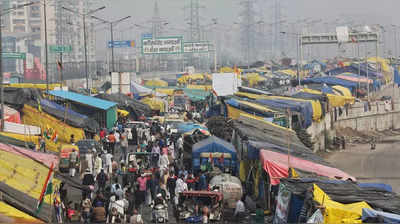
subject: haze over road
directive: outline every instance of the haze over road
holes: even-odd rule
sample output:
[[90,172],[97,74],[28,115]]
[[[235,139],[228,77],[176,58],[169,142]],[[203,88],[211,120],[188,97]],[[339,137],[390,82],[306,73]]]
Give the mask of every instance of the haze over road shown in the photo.
[[327,160],[338,168],[350,174],[358,179],[358,182],[363,182],[384,183],[389,184],[393,187],[393,191],[400,194],[400,165],[399,161],[400,155],[400,149],[398,145],[400,141],[400,136],[392,136],[384,139],[386,143],[378,143],[376,149],[377,150],[370,150],[370,145],[366,144],[358,145],[347,148],[345,151],[335,152],[330,155]]

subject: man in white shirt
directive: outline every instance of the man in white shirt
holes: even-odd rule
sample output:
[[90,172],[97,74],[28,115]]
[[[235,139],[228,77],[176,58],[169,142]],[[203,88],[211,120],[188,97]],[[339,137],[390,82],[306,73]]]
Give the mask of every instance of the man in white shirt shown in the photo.
[[187,185],[183,180],[183,176],[182,173],[176,182],[175,193],[175,200],[174,200],[176,205],[178,205],[179,201],[178,198],[179,200],[179,193],[183,192],[188,190],[188,186]]
[[97,155],[94,162],[94,176],[96,177],[100,172],[103,166],[102,165],[102,159],[101,159],[99,154],[97,154]]
[[111,174],[112,172],[112,160],[113,156],[112,154],[107,152],[105,156],[105,164],[106,168],[105,170],[107,174]]

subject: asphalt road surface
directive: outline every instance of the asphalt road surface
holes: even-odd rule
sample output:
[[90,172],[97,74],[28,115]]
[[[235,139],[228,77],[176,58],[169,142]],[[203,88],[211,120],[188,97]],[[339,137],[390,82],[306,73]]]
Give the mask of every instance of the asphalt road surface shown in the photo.
[[398,172],[400,169],[400,164],[399,160],[400,156],[400,147],[398,147],[400,140],[400,136],[391,136],[383,139],[382,143],[377,143],[375,150],[371,150],[369,144],[355,145],[343,151],[338,151],[331,154],[327,160],[338,168],[357,178],[358,182],[383,183],[391,185],[395,193],[400,193],[400,173]]

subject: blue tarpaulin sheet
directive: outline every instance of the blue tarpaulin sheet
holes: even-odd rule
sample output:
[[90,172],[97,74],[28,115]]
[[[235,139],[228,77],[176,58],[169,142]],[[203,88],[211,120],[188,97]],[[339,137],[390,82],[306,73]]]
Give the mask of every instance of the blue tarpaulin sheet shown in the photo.
[[198,124],[192,123],[181,123],[177,125],[177,129],[179,133],[185,133],[196,129],[207,130],[207,128],[205,128],[205,127]]
[[[233,145],[232,144],[214,136],[211,136],[193,145],[192,150],[192,159],[198,161],[200,158],[201,153],[227,153],[231,155],[232,162],[236,165],[237,161],[237,154],[235,149]],[[196,169],[200,169],[200,163],[194,162],[193,163],[193,168]],[[227,160],[223,162],[228,162],[228,160]]]
[[358,83],[346,80],[341,79],[331,76],[326,76],[324,77],[319,77],[311,78],[303,80],[302,81],[303,84],[314,83],[324,83],[328,85],[340,85],[348,88],[352,90],[357,87]]
[[290,111],[300,113],[302,117],[304,120],[302,124],[303,128],[308,128],[312,123],[312,121],[313,111],[311,102],[305,102],[292,100],[276,99],[259,99],[261,100],[256,100],[256,102],[266,105],[271,108],[275,108],[278,110],[285,110],[290,109]]
[[363,188],[374,188],[384,190],[390,192],[392,192],[393,191],[392,186],[387,184],[381,183],[360,183],[357,185]]
[[[343,73],[348,73],[361,74],[359,75],[366,77],[367,75],[366,63],[362,63],[361,65],[357,64],[352,64],[349,66],[339,67],[328,71],[325,73],[331,76],[339,75]],[[371,78],[378,78],[382,77],[382,74],[375,71],[370,67],[368,69],[368,77]]]
[[386,223],[400,223],[400,215],[379,211],[367,208],[363,208],[362,211],[362,219],[363,221],[367,219],[368,218],[373,218],[379,216],[383,218],[385,224]]
[[[48,100],[42,99],[41,98],[40,103],[41,105],[46,106],[50,108],[58,110],[64,113],[65,111],[65,107],[54,102]],[[82,114],[76,112],[68,108],[67,113],[84,119],[87,119],[88,117]]]

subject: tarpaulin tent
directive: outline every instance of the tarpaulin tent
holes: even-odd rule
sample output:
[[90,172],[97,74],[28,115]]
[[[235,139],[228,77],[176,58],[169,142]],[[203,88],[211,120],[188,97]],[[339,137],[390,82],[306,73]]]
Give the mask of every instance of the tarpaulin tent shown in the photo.
[[327,194],[322,190],[315,184],[313,186],[313,192],[314,200],[320,205],[324,207],[323,215],[324,219],[324,223],[328,224],[333,223],[350,223],[348,224],[357,223],[361,223],[360,219],[362,214],[362,210],[366,208],[371,210],[371,207],[365,201],[357,202],[349,204],[343,204],[335,201],[330,198],[328,194]]
[[209,91],[205,91],[201,89],[192,89],[186,88],[182,91],[184,91],[184,93],[191,101],[196,102],[204,100],[211,95],[211,92]]
[[151,116],[151,109],[148,105],[143,103],[138,100],[133,99],[123,94],[116,93],[114,94],[101,94],[94,96],[97,98],[103,99],[115,102],[119,103],[117,104],[118,108],[128,111],[133,118],[137,118],[141,116],[143,114],[146,116]]
[[27,214],[27,213],[21,211],[3,202],[0,202],[0,214],[1,214],[7,217],[11,218],[10,223],[44,223],[44,222]]
[[[235,170],[237,167],[238,158],[237,157],[237,153],[233,145],[232,144],[214,136],[211,136],[193,145],[192,149],[193,169],[198,170],[200,169],[201,163],[200,159],[201,159],[203,153],[208,154],[213,153],[220,154],[223,156],[224,154],[228,154],[230,155],[230,164],[226,164],[225,160],[224,163],[226,165],[233,166],[231,167]],[[220,159],[220,157],[213,157],[213,159]],[[209,159],[209,155],[208,157],[204,159]]]
[[[2,177],[2,181],[0,183],[0,191],[2,194],[2,201],[3,201],[24,212],[36,218],[38,218],[44,221],[48,221],[50,215],[53,211],[49,204],[50,195],[46,195],[40,213],[36,212],[36,207],[43,185],[45,182],[49,169],[41,164],[27,157],[0,150],[0,177]],[[53,178],[53,186],[58,186],[60,183],[59,179]]]
[[132,81],[131,84],[131,91],[133,94],[140,95],[147,95],[152,93],[153,91],[152,89],[145,87],[137,83]]
[[53,163],[55,167],[57,167],[59,162],[59,159],[57,155],[53,154],[43,153],[35,151],[30,150],[12,145],[0,143],[0,151],[3,151],[11,153],[25,157],[30,158],[33,160],[41,163],[49,168],[50,168],[51,164]]
[[379,217],[383,219],[384,223],[400,223],[400,215],[386,212],[379,211],[368,208],[363,208],[362,211],[362,221],[366,221],[369,218],[375,218],[379,216]]
[[361,187],[361,188],[378,189],[384,190],[389,192],[393,192],[392,186],[387,184],[381,183],[360,183],[357,185]]
[[373,80],[368,78],[351,73],[343,73],[339,75],[337,75],[334,77],[338,78],[354,82],[361,83],[367,83],[372,84],[373,82]]
[[55,117],[61,120],[65,120],[66,123],[70,125],[78,128],[82,128],[86,130],[94,132],[99,130],[100,127],[98,122],[92,118],[85,115],[79,113],[69,108],[67,109],[63,106],[56,103],[52,101],[43,99],[40,99],[40,105],[34,102],[33,102],[29,105],[36,107],[36,106],[40,107],[42,111],[46,112],[46,113]]
[[141,102],[149,106],[152,110],[156,111],[165,112],[165,107],[166,103],[160,98],[156,97],[146,97],[142,99],[141,98]]
[[146,81],[145,81],[144,85],[146,86],[159,87],[157,86],[162,87],[167,87],[168,85],[168,83],[167,82],[160,79],[154,79]]
[[385,190],[366,188],[361,188],[355,183],[351,181],[329,180],[325,180],[321,178],[304,178],[300,179],[281,179],[281,183],[283,183],[292,192],[296,194],[302,194],[308,189],[313,186],[314,183],[318,185],[325,193],[329,195],[332,200],[345,204],[364,201],[368,203],[373,209],[379,210],[391,213],[400,214],[400,199],[396,193],[390,192]]
[[56,90],[52,90],[47,93],[55,97],[58,99],[62,99],[70,103],[72,109],[82,114],[89,115],[97,121],[101,127],[112,128],[117,120],[117,103],[111,101],[105,100],[68,91]]
[[289,167],[303,171],[318,174],[316,175],[332,178],[338,177],[346,179],[351,179],[355,180],[355,178],[340,170],[336,168],[326,166],[292,156],[279,153],[267,150],[260,150],[260,159],[262,166],[267,173],[270,177],[272,186],[280,183],[280,178],[285,178],[289,176]]
[[265,106],[261,105],[251,102],[240,100],[233,98],[230,99],[225,101],[225,103],[235,108],[240,111],[234,111],[229,106],[228,111],[228,116],[233,119],[238,119],[243,112],[250,114],[254,116],[263,117],[273,117],[276,112],[276,111],[272,110]]
[[205,127],[199,124],[188,122],[184,122],[182,123],[178,123],[176,127],[176,128],[178,131],[178,133],[183,133],[181,134],[192,131],[196,129],[204,130],[208,131],[209,130]]
[[[47,131],[51,129],[56,132],[58,139],[57,143],[62,142],[66,143],[70,141],[70,138],[73,133],[76,141],[78,141],[85,138],[85,134],[83,129],[73,127],[54,117],[46,113],[41,112],[35,108],[28,105],[25,105],[22,111],[23,113],[23,121],[28,124],[40,127],[42,131],[46,130]],[[57,152],[58,149],[53,140],[45,138],[46,140],[46,147],[51,150]]]
[[301,124],[303,128],[307,128],[312,125],[313,112],[313,108],[311,102],[301,102],[292,100],[274,99],[259,99],[261,100],[256,100],[257,103],[263,104],[268,106],[269,108],[274,109],[286,111],[289,109],[292,113],[297,112],[301,114],[302,118],[304,120]]
[[341,79],[331,76],[325,76],[323,77],[318,77],[305,79],[301,81],[302,84],[315,83],[324,83],[328,85],[340,85],[348,88],[352,90],[356,89],[358,84],[355,82],[350,81]]

